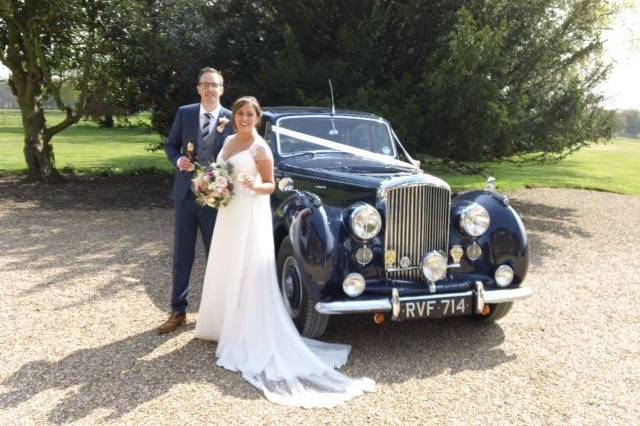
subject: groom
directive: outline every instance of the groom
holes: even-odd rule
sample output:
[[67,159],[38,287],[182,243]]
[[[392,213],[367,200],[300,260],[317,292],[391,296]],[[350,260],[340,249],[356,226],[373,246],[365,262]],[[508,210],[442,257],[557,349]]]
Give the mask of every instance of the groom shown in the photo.
[[224,139],[233,132],[231,122],[231,112],[221,106],[219,102],[224,90],[222,75],[216,69],[208,67],[202,69],[198,76],[197,91],[200,96],[200,103],[180,107],[174,119],[170,133],[165,145],[166,156],[177,169],[172,193],[175,209],[174,241],[171,307],[171,315],[157,330],[159,334],[169,333],[186,323],[186,314],[189,279],[193,263],[198,228],[201,234],[207,255],[209,251],[217,210],[212,208],[199,206],[191,189],[191,180],[194,176],[195,162],[203,166],[215,160],[222,146]]

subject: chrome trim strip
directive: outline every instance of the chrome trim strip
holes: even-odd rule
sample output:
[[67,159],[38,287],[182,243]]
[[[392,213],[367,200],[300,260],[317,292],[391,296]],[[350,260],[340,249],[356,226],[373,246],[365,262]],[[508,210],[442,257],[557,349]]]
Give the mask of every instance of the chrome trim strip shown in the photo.
[[410,301],[435,300],[433,299],[443,299],[451,297],[465,297],[472,296],[473,292],[470,290],[465,292],[449,293],[445,293],[430,295],[425,295],[405,297],[401,297],[400,300],[401,302]]
[[385,270],[388,272],[399,272],[403,271],[422,270],[422,267],[418,266],[413,266],[415,267],[401,268],[391,268]]
[[322,314],[330,315],[354,313],[381,312],[392,311],[392,304],[388,298],[383,299],[361,300],[351,300],[327,302],[317,302],[315,306],[316,311]]
[[450,191],[450,185],[443,180],[428,174],[417,174],[419,175],[400,176],[394,177],[381,182],[378,188],[379,197],[384,199],[384,195],[379,193],[392,189],[396,189],[402,187],[419,186],[426,184],[432,186],[446,189]]
[[481,281],[476,281],[475,283],[476,293],[477,293],[476,310],[475,308],[476,313],[480,314],[483,312],[485,304],[485,297],[486,297],[483,284]]
[[485,295],[484,300],[485,303],[501,303],[508,302],[525,299],[530,297],[533,293],[533,289],[526,287],[519,287],[521,288],[509,289],[485,291]]
[[397,320],[397,319],[399,315],[401,306],[400,303],[399,293],[397,289],[398,288],[393,288],[392,291],[391,304],[392,302],[392,320]]
[[[329,315],[334,315],[356,313],[379,312],[385,312],[392,311],[392,319],[397,318],[396,309],[398,314],[400,309],[400,302],[408,301],[440,299],[450,297],[464,297],[473,295],[473,291],[454,293],[447,293],[431,295],[404,297],[401,298],[394,295],[397,289],[393,288],[391,299],[387,298],[364,300],[350,300],[327,302],[318,302],[315,306],[316,311],[322,314]],[[480,313],[482,312],[477,310],[480,305],[480,301],[482,301],[482,306],[487,303],[501,303],[525,299],[531,296],[533,292],[531,288],[525,287],[520,288],[499,290],[484,290],[480,292],[483,296],[476,297],[476,312]]]

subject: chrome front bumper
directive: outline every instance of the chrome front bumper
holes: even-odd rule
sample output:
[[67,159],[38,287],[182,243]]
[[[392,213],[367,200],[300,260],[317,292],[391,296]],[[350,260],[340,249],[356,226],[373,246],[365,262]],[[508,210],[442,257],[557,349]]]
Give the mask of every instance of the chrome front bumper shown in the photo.
[[[382,298],[363,300],[349,300],[322,302],[316,303],[315,307],[316,311],[322,314],[331,315],[379,312],[392,312],[392,319],[396,319],[400,310],[400,305],[403,300],[413,300],[418,299],[422,300],[439,299],[444,297],[467,296],[472,295],[473,291],[469,291],[458,293],[434,294],[419,296],[413,296],[405,298],[400,297],[397,289],[393,287],[391,298]],[[521,287],[512,289],[490,290],[485,290],[482,282],[478,281],[475,284],[475,313],[482,313],[484,308],[485,304],[494,304],[514,301],[529,298],[533,292],[531,288],[525,287]]]

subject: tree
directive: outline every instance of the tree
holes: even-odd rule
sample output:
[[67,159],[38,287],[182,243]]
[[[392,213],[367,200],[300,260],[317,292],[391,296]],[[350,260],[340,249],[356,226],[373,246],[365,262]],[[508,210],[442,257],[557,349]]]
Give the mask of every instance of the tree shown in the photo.
[[437,129],[432,138],[435,154],[459,160],[481,160],[535,153],[531,158],[558,158],[600,139],[610,139],[612,132],[612,115],[601,107],[603,98],[593,90],[606,76],[609,67],[600,60],[603,43],[600,33],[609,16],[608,3],[596,0],[570,1],[537,0],[529,2],[492,2],[491,8],[483,7],[483,2],[473,2],[458,10],[456,22],[437,60],[436,69],[426,77],[426,96],[438,101],[425,127]]
[[[256,95],[264,104],[330,105],[327,78],[333,78],[337,107],[369,110],[390,119],[401,138],[415,151],[458,161],[478,161],[529,154],[527,158],[560,157],[591,143],[612,136],[612,114],[601,107],[602,97],[593,90],[605,78],[609,66],[601,61],[602,33],[610,12],[607,0],[456,0],[438,3],[389,0],[359,0],[302,2],[293,0],[52,0],[3,0],[0,33],[3,61],[13,64],[15,93],[23,93],[25,132],[25,153],[31,176],[43,178],[54,167],[51,137],[64,126],[46,127],[41,109],[43,95],[55,95],[62,78],[74,80],[80,99],[73,109],[58,104],[68,112],[65,125],[76,122],[89,100],[96,116],[116,107],[124,111],[151,108],[153,128],[166,135],[178,105],[197,101],[194,82],[200,67],[217,66],[225,76],[225,101],[246,94]],[[27,78],[35,82],[36,92],[24,85]]]
[[443,3],[399,2],[391,0],[298,2],[290,0],[266,0],[284,37],[270,60],[265,59],[260,77],[268,98],[278,99],[279,103],[328,104],[326,78],[333,77],[338,105],[374,111],[390,119],[400,135],[413,149],[436,156],[461,161],[478,161],[536,153],[529,158],[561,157],[594,141],[611,138],[612,114],[601,107],[602,97],[593,90],[606,76],[608,66],[599,59],[603,44],[601,33],[610,14],[608,2],[601,0],[461,0]]
[[274,40],[279,37],[271,24],[271,17],[260,1],[244,0],[220,0],[213,2],[202,0],[148,0],[146,8],[147,25],[135,37],[137,49],[132,48],[125,65],[127,70],[123,73],[139,83],[142,100],[152,111],[152,126],[161,134],[167,135],[177,108],[181,105],[199,101],[195,86],[199,69],[210,65],[221,71],[225,80],[225,92],[223,101],[228,101],[245,94],[262,95],[258,85],[261,59],[269,55],[276,44]]
[[640,136],[640,111],[636,110],[621,110],[616,112],[616,122],[617,126],[616,131],[620,134],[627,137],[636,138]]
[[123,15],[112,16],[113,20],[108,27],[102,28],[105,35],[101,51],[96,54],[84,115],[96,121],[103,127],[113,127],[113,116],[125,116],[139,112],[145,105],[140,102],[140,88],[138,83],[127,74],[128,55],[132,53],[131,45],[136,36],[135,30],[138,17],[136,13],[128,13]]
[[[0,4],[0,59],[12,72],[9,83],[20,107],[24,132],[24,155],[28,170],[27,179],[33,181],[55,182],[62,178],[55,167],[55,159],[52,141],[53,136],[78,121],[82,116],[90,90],[96,58],[102,44],[101,30],[104,26],[104,11],[119,5],[117,1],[84,0],[2,0]],[[47,125],[43,103],[47,95],[55,99],[57,107],[66,113],[63,121],[52,126]],[[75,105],[64,102],[61,96],[61,88],[66,82],[71,83],[79,95]]]

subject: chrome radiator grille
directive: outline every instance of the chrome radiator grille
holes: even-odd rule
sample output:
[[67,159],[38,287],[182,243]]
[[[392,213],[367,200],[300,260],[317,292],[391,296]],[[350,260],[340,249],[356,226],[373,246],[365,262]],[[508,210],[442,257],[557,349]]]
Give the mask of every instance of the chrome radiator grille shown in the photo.
[[[447,256],[449,233],[450,190],[429,185],[413,185],[390,189],[385,192],[383,201],[386,207],[385,254],[390,256],[385,256],[385,268],[388,279],[396,279],[412,281],[423,281],[421,263],[422,259],[427,252],[440,249]],[[400,262],[403,257],[409,257],[411,266],[402,268]],[[391,251],[395,251],[395,261],[393,255]],[[387,263],[390,259],[394,262]]]

